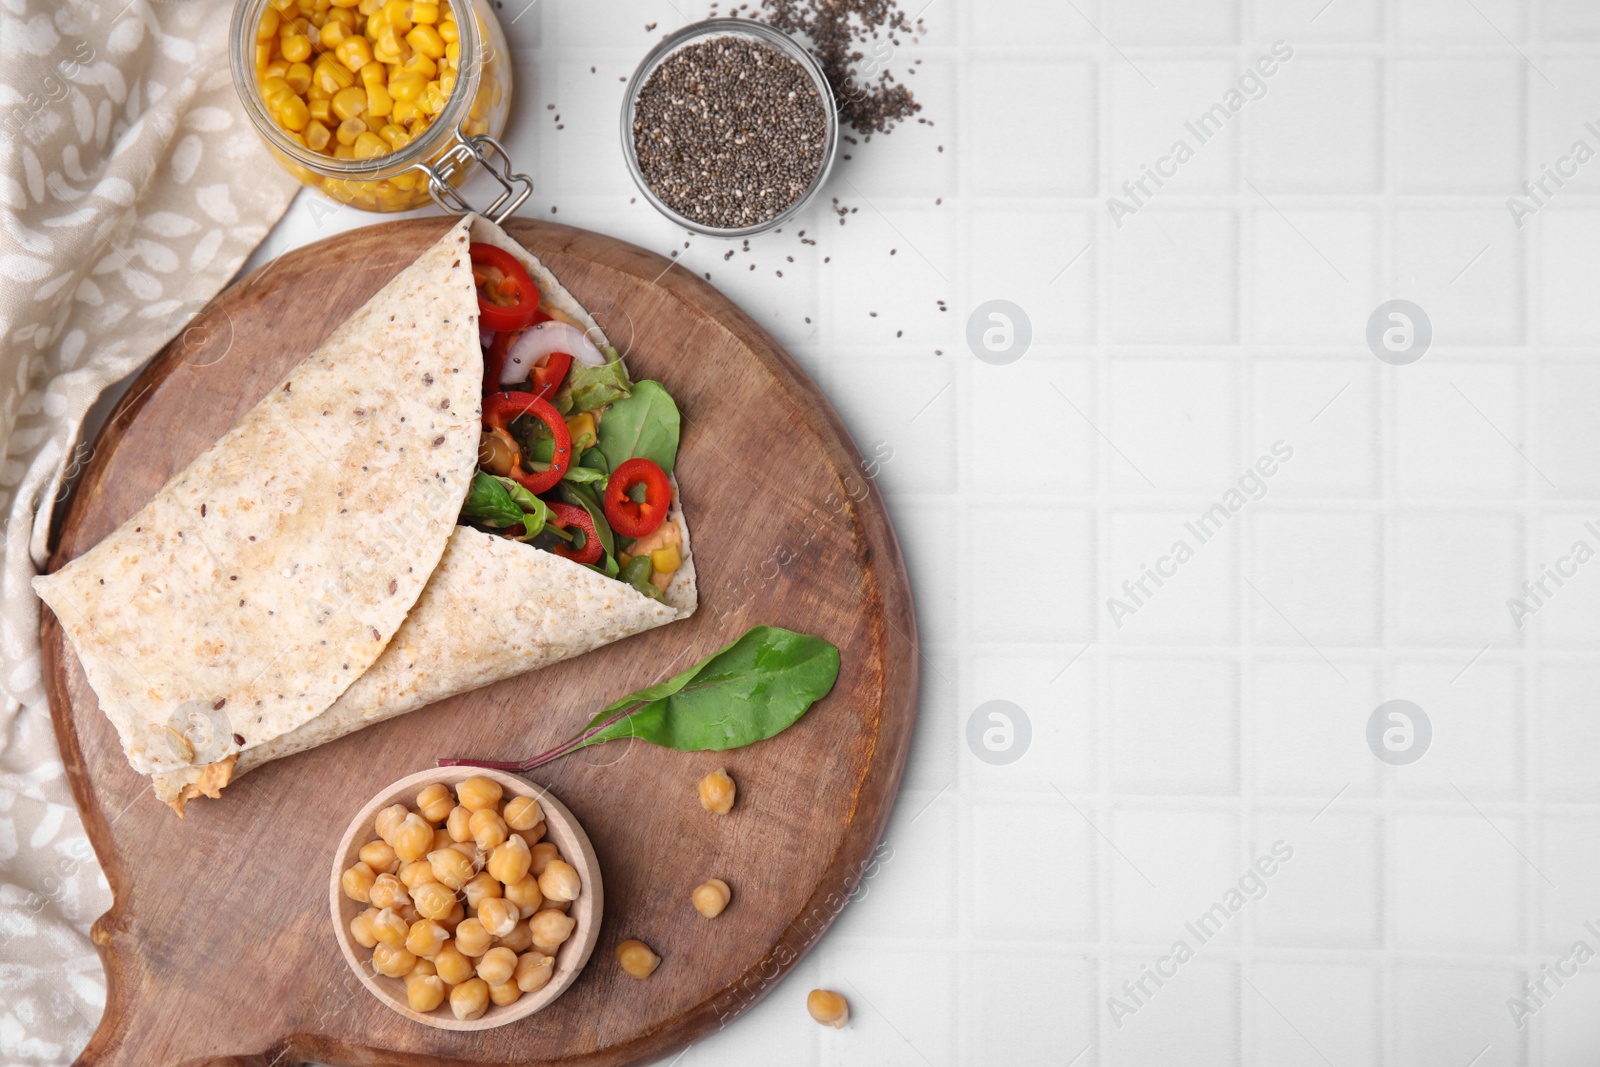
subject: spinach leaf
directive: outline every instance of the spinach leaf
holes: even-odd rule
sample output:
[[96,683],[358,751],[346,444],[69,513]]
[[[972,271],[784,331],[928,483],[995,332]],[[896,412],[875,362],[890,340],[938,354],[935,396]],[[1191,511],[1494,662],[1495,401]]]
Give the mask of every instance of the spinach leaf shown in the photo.
[[680,751],[728,750],[769,738],[796,722],[813,703],[827,694],[835,684],[840,664],[839,649],[821,638],[772,627],[756,627],[710,658],[667,681],[628,696],[606,707],[589,723],[573,749],[631,736]]
[[616,402],[606,411],[600,426],[599,445],[613,471],[628,459],[641,456],[655,462],[668,474],[672,474],[680,438],[680,415],[672,398],[658,382],[644,381],[637,384],[629,397]]
[[512,526],[522,522],[524,513],[500,479],[479,470],[474,475],[461,515],[463,521],[497,527]]
[[598,367],[575,363],[570,371],[564,388],[570,398],[572,411],[585,413],[629,397],[632,387],[626,369],[613,348],[602,349],[610,362]]
[[597,484],[603,489],[609,477],[605,472],[581,465],[570,467],[563,477],[567,481],[580,484]]
[[586,449],[582,454],[579,463],[583,467],[596,470],[609,475],[610,469],[604,454],[598,447]]

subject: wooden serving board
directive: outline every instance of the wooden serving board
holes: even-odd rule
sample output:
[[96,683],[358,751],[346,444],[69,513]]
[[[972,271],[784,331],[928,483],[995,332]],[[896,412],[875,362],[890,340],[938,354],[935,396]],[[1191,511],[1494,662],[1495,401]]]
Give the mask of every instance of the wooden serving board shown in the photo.
[[[539,256],[600,321],[636,376],[662,379],[685,412],[679,474],[701,589],[696,615],[565,663],[444,702],[245,775],[216,800],[196,800],[181,824],[128,766],[74,655],[48,610],[41,628],[54,723],[74,793],[115,898],[93,929],[108,975],[108,1006],[80,1063],[104,1065],[293,1064],[634,1064],[661,1058],[725,1024],[770,991],[829,925],[868,867],[900,782],[918,702],[918,636],[904,565],[882,502],[845,428],[815,386],[765,332],[708,284],[657,255],[610,238],[552,223],[512,220],[508,231]],[[779,738],[729,753],[679,753],[628,741],[596,747],[546,766],[532,776],[569,805],[596,845],[608,897],[598,948],[576,984],[543,1012],[497,1030],[467,1035],[427,1029],[380,1005],[348,970],[332,931],[325,901],[329,862],[348,819],[380,788],[445,756],[520,757],[550,748],[612,699],[681,670],[759,623],[820,634],[841,647],[844,665],[834,692]],[[58,530],[52,570],[95,545],[235,422],[285,371],[445,230],[447,219],[378,224],[290,252],[227,290],[145,370],[108,421]],[[735,813],[718,819],[699,807],[696,780],[725,765],[740,787]],[[665,960],[648,981],[627,978],[614,961],[615,945],[632,936],[648,941]],[[733,886],[732,905],[712,922],[691,910],[690,890],[712,876]],[[785,990],[800,1013],[804,990]]]

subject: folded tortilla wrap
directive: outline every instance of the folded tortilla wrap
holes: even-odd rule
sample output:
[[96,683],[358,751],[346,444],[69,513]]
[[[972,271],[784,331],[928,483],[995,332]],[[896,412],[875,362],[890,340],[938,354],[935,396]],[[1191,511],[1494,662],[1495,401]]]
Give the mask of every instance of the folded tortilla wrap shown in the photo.
[[[346,587],[366,589],[369,570],[383,591],[390,571],[404,565],[427,580],[394,623],[357,598],[362,624],[378,626],[382,641],[352,627],[343,644],[314,630],[277,661],[309,648],[323,668],[351,663],[350,678],[314,711],[309,696],[295,705],[297,713],[266,716],[240,744],[222,735],[234,729],[237,701],[230,695],[220,707],[198,680],[210,680],[180,653],[209,636],[214,659],[241,674],[266,656],[257,633],[216,632],[196,624],[192,598],[173,601],[164,558],[126,561],[124,545],[144,536],[140,518],[180,487],[203,496],[214,475],[205,460],[225,445],[239,450],[238,435],[277,394],[269,396],[214,448],[160,492],[150,506],[80,559],[34,584],[57,612],[104,707],[108,704],[97,679],[131,677],[118,641],[124,619],[106,599],[114,576],[125,598],[142,595],[147,582],[168,590],[149,624],[152,630],[179,637],[170,651],[149,645],[170,685],[133,701],[138,716],[111,716],[136,769],[152,775],[156,794],[179,813],[195,795],[217,796],[231,779],[256,767],[436,701],[556,662],[692,613],[697,603],[696,578],[676,480],[671,515],[683,533],[682,562],[659,602],[618,581],[551,553],[454,523],[476,465],[481,366],[475,290],[464,254],[465,289],[438,250],[466,247],[460,226],[377,295],[285,381],[300,391],[306,369],[325,364],[341,368],[339,380],[399,389],[388,330],[373,328],[375,359],[352,342],[349,325],[379,323],[390,314],[423,322],[411,303],[441,277],[452,295],[433,323],[441,340],[418,355],[412,375],[466,380],[465,396],[438,410],[466,412],[466,461],[425,486],[418,479],[392,508],[398,518],[441,494],[446,535],[438,551],[399,538],[380,568],[369,549],[327,539],[314,525],[285,534],[271,565],[255,572],[256,596],[287,601],[300,582],[294,563],[316,548],[324,567],[346,577]],[[256,481],[236,490],[241,505],[272,487],[327,512],[340,491],[372,493],[373,485],[336,483],[325,466],[264,447],[252,436],[233,466],[254,471]],[[541,301],[586,327],[598,346],[607,344],[597,324],[543,265],[489,222],[471,219],[470,241],[496,244],[519,258],[540,285]],[[316,406],[279,413],[280,437],[293,438],[321,415]],[[232,511],[207,538],[231,545],[244,530]],[[359,453],[369,443],[367,430],[359,427],[333,454]],[[220,610],[236,569],[228,566],[227,584],[203,603]],[[155,751],[167,759],[134,762],[129,736],[141,752]],[[349,653],[368,639],[378,654],[355,660]],[[210,514],[181,526],[184,543]],[[399,529],[378,516],[371,530]],[[187,731],[188,750],[169,736]],[[169,542],[179,532],[162,528]],[[459,447],[453,437],[439,447]]]

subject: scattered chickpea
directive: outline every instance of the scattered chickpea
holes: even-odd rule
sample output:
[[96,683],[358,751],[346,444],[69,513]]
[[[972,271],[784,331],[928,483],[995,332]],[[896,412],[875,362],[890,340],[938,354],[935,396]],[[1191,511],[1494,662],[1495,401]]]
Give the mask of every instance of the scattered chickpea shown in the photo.
[[441,1006],[447,995],[446,985],[438,975],[420,975],[414,972],[407,976],[405,985],[408,1004],[412,1010],[421,1013],[431,1012]]
[[692,904],[700,914],[708,919],[715,918],[726,908],[731,898],[731,891],[726,882],[720,879],[711,879],[697,887],[692,894]]
[[456,789],[460,804],[471,811],[491,808],[500,802],[503,792],[501,785],[487,776],[477,775],[464,780]]
[[366,862],[361,861],[344,871],[341,877],[341,888],[347,897],[361,903],[369,903],[376,878],[374,871]]
[[531,797],[516,797],[506,802],[503,812],[504,821],[511,830],[531,830],[540,823],[544,821],[541,807],[538,801]]
[[399,867],[399,861],[392,846],[379,838],[362,846],[358,854],[359,859],[376,873],[394,873]]
[[488,932],[497,938],[509,935],[519,922],[519,910],[515,904],[500,897],[493,897],[484,900],[478,908],[477,917]]
[[551,861],[539,878],[539,885],[542,895],[548,899],[558,901],[575,901],[581,892],[581,881],[576,869],[564,861],[559,859]]
[[616,957],[624,972],[637,979],[647,979],[660,964],[661,958],[642,941],[630,939],[619,944],[616,950]]
[[444,822],[456,806],[455,801],[448,786],[441,783],[434,783],[425,787],[416,797],[417,809],[424,819],[436,825]]
[[720,815],[728,814],[734,805],[736,794],[736,787],[733,780],[724,769],[720,768],[703,777],[698,784],[700,801],[705,810]]
[[842,995],[832,990],[814,989],[807,996],[807,1009],[812,1018],[820,1024],[842,1029],[849,1020],[849,1004]]
[[489,987],[482,979],[474,977],[459,984],[450,991],[449,1000],[452,1012],[459,1021],[470,1021],[479,1018],[484,1014],[490,1004]]
[[503,947],[491,948],[479,961],[476,970],[477,975],[491,986],[503,984],[511,980],[516,964],[516,954],[511,949]]
[[520,990],[525,993],[535,992],[548,983],[553,975],[554,957],[538,952],[526,952],[518,957],[513,977]]

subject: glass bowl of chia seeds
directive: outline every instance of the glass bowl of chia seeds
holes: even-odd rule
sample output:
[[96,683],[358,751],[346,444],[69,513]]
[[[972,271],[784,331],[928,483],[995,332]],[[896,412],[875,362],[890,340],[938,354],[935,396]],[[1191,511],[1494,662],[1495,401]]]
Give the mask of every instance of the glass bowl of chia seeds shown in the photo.
[[783,32],[744,18],[716,18],[692,24],[667,37],[646,56],[628,84],[621,116],[623,152],[639,190],[665,217],[692,231],[716,237],[742,238],[778,227],[805,207],[822,190],[837,153],[839,129],[835,100],[821,66],[805,48]]

